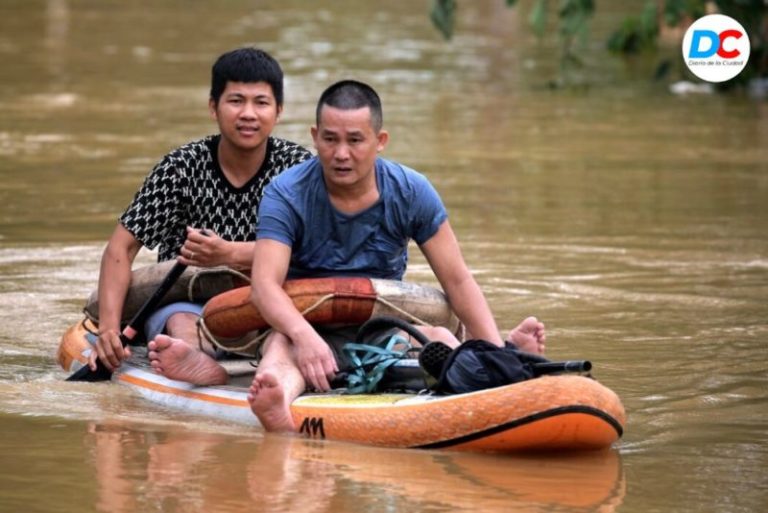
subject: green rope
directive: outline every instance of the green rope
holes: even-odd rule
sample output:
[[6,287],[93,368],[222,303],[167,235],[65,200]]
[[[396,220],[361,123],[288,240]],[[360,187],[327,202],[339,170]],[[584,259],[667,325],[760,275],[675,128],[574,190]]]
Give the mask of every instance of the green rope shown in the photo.
[[[352,365],[347,374],[347,387],[346,394],[357,394],[373,392],[387,369],[405,357],[407,352],[412,349],[410,342],[399,335],[392,335],[384,346],[355,343],[346,343],[342,348]],[[399,344],[404,345],[402,350],[392,349]]]

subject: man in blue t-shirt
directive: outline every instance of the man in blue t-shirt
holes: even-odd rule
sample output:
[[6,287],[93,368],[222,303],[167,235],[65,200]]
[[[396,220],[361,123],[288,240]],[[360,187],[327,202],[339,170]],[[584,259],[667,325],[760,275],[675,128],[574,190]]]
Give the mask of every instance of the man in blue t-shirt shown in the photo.
[[[484,296],[465,263],[441,199],[425,177],[411,169],[377,156],[388,143],[388,133],[382,129],[382,110],[378,94],[366,84],[347,80],[332,85],[321,95],[316,112],[316,125],[310,132],[319,155],[286,171],[268,186],[259,208],[259,219],[252,271],[252,301],[274,330],[263,345],[262,358],[248,395],[251,408],[267,431],[296,431],[288,406],[309,386],[324,392],[339,369],[332,348],[302,316],[282,287],[286,278],[340,275],[401,279],[406,269],[408,241],[413,239],[424,254],[448,298],[451,306],[472,337],[504,345]],[[543,324],[531,316],[510,332],[509,339],[524,351],[543,353],[545,337]],[[461,343],[444,327],[420,328],[430,340],[439,340],[454,347]]]
[[266,189],[259,212],[260,221],[256,238],[280,242],[292,249],[287,279],[333,276],[361,276],[401,281],[406,270],[408,242],[411,238],[420,246],[434,236],[447,218],[447,213],[436,191],[424,176],[400,164],[381,158],[374,160],[372,177],[379,196],[371,205],[361,204],[361,209],[347,211],[336,208],[325,182],[320,159],[316,157],[294,167],[292,172],[276,179],[273,186]]

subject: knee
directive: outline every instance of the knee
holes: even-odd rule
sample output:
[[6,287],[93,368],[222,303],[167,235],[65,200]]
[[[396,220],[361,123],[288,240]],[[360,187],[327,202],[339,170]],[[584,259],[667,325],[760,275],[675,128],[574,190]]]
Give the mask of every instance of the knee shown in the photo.
[[425,336],[431,341],[440,341],[452,347],[456,347],[460,344],[459,340],[455,337],[451,331],[444,327],[438,326],[432,326],[428,327],[421,327],[420,329]]

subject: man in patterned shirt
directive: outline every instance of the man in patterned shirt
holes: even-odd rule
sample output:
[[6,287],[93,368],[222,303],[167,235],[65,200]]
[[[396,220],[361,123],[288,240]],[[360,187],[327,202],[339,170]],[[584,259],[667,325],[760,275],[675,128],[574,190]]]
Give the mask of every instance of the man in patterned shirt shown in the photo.
[[[204,267],[224,265],[236,269],[248,269],[252,262],[258,204],[268,182],[282,171],[312,156],[308,151],[297,144],[270,135],[283,109],[283,75],[279,64],[267,52],[252,48],[242,48],[223,54],[213,66],[209,107],[212,118],[217,122],[220,133],[187,144],[169,153],[157,164],[120,218],[102,256],[98,289],[99,301],[99,337],[90,361],[91,368],[95,369],[97,356],[109,370],[114,370],[130,353],[129,348],[123,348],[119,338],[121,313],[131,278],[131,266],[141,247],[159,248],[158,261],[177,259],[183,264]],[[150,354],[153,367],[171,379],[182,369],[185,375],[194,372],[196,359],[208,358],[202,351],[213,350],[200,344],[195,324],[203,306],[191,303],[175,303],[159,309],[147,322],[145,332],[148,341],[163,331],[175,338],[161,337],[162,345]],[[214,384],[226,381],[226,374],[222,368],[214,375],[205,379]]]

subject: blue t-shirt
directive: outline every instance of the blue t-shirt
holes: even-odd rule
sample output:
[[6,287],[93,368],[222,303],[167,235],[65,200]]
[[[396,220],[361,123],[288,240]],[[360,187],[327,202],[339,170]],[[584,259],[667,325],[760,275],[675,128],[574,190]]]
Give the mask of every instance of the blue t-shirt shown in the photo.
[[401,280],[407,264],[407,248],[410,238],[420,245],[429,240],[447,218],[447,212],[437,192],[425,177],[412,169],[382,158],[376,158],[375,173],[380,197],[374,205],[360,212],[350,215],[338,211],[331,203],[326,189],[320,161],[315,157],[285,171],[269,184],[260,203],[257,239],[272,239],[292,247],[292,253],[288,278],[335,276],[357,276]]

